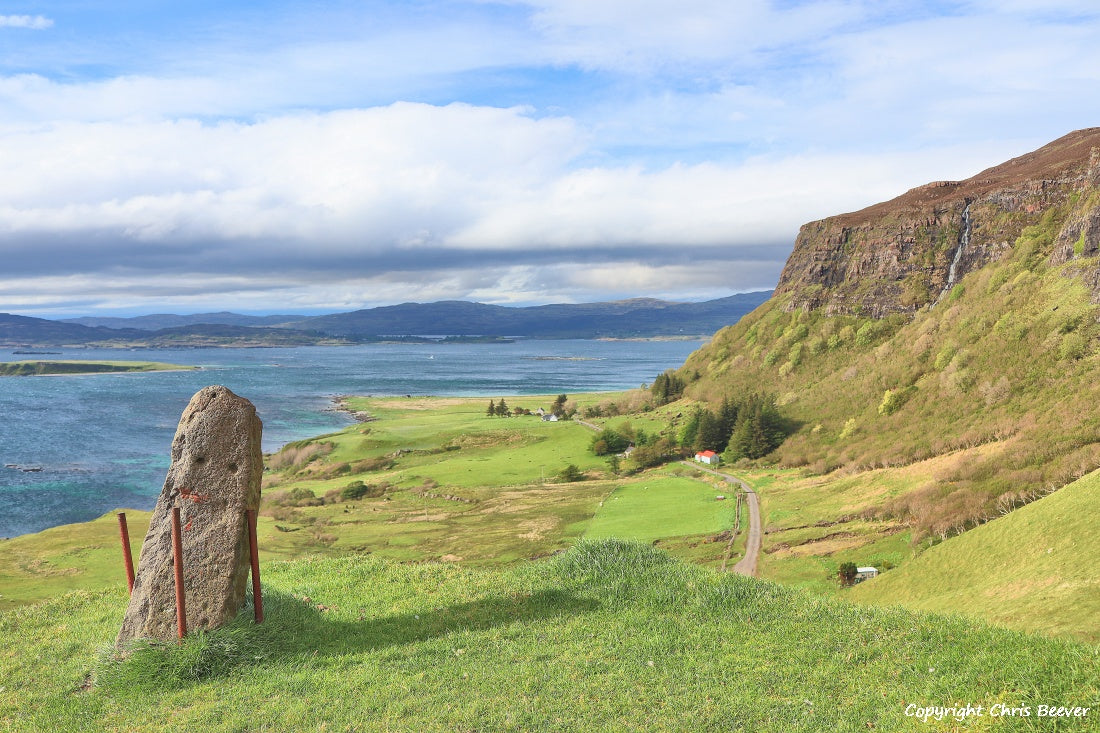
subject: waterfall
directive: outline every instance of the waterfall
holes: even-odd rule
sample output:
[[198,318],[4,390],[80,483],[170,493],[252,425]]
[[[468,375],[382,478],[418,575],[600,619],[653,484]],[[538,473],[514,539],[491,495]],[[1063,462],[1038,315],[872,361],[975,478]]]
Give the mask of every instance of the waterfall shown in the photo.
[[966,204],[962,213],[962,226],[958,240],[958,245],[948,271],[947,280],[944,287],[934,303],[933,306],[939,303],[950,291],[956,282],[957,276],[957,267],[963,253],[969,242],[972,229],[972,224],[970,214],[970,204],[969,200]]

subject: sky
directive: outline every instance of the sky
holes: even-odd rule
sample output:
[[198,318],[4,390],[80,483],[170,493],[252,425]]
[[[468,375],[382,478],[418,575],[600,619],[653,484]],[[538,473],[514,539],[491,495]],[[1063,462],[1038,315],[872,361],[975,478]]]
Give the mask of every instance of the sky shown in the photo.
[[100,2],[0,2],[0,311],[45,317],[173,312],[322,313],[399,303],[457,299],[511,305],[612,300],[633,297],[702,300],[773,287],[803,223],[881,202],[931,180],[962,179],[1080,128],[1100,125],[1100,5],[1091,0],[912,2],[882,0],[451,0]]

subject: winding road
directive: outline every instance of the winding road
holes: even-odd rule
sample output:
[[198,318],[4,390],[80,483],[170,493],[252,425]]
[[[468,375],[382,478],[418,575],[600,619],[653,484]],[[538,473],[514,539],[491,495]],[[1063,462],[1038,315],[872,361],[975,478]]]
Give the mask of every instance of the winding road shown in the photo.
[[749,528],[746,543],[746,549],[744,557],[733,567],[733,572],[752,577],[757,577],[757,565],[762,539],[762,533],[758,495],[747,482],[735,476],[704,467],[690,461],[682,461],[683,464],[712,474],[732,483],[738,484],[745,493],[749,512]]

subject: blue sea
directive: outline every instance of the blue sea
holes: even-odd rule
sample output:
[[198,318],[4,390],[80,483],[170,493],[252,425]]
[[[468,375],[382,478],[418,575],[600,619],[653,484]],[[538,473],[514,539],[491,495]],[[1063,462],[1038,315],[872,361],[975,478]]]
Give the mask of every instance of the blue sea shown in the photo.
[[679,366],[702,343],[698,341],[529,341],[501,344],[382,344],[355,346],[246,349],[118,350],[77,349],[43,356],[22,355],[0,349],[0,362],[30,359],[145,360],[202,366],[201,371],[0,378],[0,537],[10,537],[63,524],[90,520],[116,508],[152,509],[169,465],[169,448],[181,413],[194,393],[209,384],[221,384],[255,403],[264,425],[264,451],[272,452],[287,442],[339,429],[352,422],[349,416],[333,409],[333,398],[342,395],[417,395],[496,396],[526,394],[551,394],[619,390],[650,383],[661,371]]

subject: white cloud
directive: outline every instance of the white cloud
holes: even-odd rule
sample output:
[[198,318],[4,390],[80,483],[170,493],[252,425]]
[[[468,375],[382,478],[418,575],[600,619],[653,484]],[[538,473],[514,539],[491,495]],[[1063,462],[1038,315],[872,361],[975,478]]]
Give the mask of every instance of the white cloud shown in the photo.
[[[133,47],[102,37],[71,47],[52,34],[8,34],[41,64],[20,61],[0,82],[0,250],[7,278],[89,277],[109,285],[112,304],[150,283],[188,283],[190,303],[217,297],[345,307],[396,300],[471,297],[498,302],[594,299],[594,295],[701,294],[766,286],[776,275],[801,223],[877,202],[932,179],[962,178],[1100,119],[1100,97],[1086,93],[1100,81],[1100,36],[1092,3],[1066,0],[1052,4],[983,0],[953,4],[949,13],[913,3],[848,0],[791,3],[762,0],[532,0],[505,4],[494,1],[418,6],[382,3],[368,11],[353,4],[294,16],[227,13],[217,24],[191,22],[171,44],[135,29]],[[32,27],[38,16],[0,16],[0,25]],[[21,280],[9,279],[1,304],[18,302]],[[81,77],[83,69],[116,68],[104,77]],[[251,277],[268,285],[235,285]]]
[[70,278],[62,300],[95,285],[114,308],[125,297],[215,306],[219,298],[240,307],[267,299],[301,308],[350,308],[396,300],[474,297],[495,302],[599,299],[601,294],[705,297],[771,285],[802,222],[877,202],[934,178],[963,177],[1021,151],[998,146],[935,149],[888,155],[816,154],[648,168],[620,165],[576,167],[587,154],[590,137],[568,118],[532,118],[525,110],[398,103],[387,107],[273,117],[256,123],[196,121],[57,123],[34,129],[0,128],[0,243],[7,276],[0,307],[13,308],[41,287],[34,278]]
[[54,24],[53,20],[40,15],[33,16],[27,15],[0,15],[0,27],[24,28],[26,29],[41,30],[51,28]]

